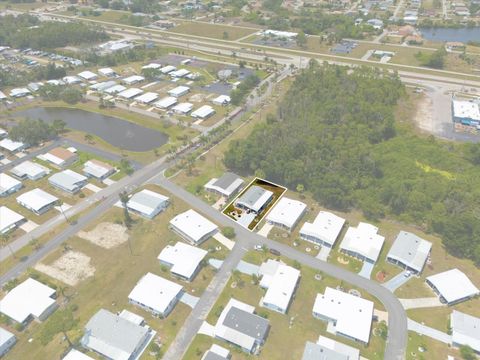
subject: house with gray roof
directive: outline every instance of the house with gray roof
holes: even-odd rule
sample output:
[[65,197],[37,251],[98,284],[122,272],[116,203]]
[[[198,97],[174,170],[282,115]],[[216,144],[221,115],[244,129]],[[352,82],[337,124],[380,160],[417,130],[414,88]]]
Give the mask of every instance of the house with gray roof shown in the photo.
[[432,243],[425,240],[412,233],[401,231],[394,242],[387,256],[387,261],[413,272],[417,274],[422,272],[423,269],[431,250]]
[[151,191],[147,189],[143,189],[132,196],[127,203],[127,208],[133,212],[138,214],[149,219],[152,219],[161,212],[166,209],[169,203],[169,198],[161,194]]
[[0,358],[4,355],[14,346],[16,342],[16,338],[14,334],[7,330],[0,327]]
[[255,213],[259,213],[272,201],[273,197],[273,192],[256,185],[253,185],[245,191],[235,202],[235,206],[239,208],[247,211],[251,211]]
[[81,340],[81,345],[109,359],[116,360],[132,360],[138,358],[149,344],[155,333],[147,326],[140,326],[128,320],[110,312],[104,309],[100,309],[88,322],[85,327],[85,333]]
[[320,336],[317,342],[315,343],[307,341],[302,358],[302,360],[360,360],[360,351],[357,349],[334,340],[323,336]]
[[231,359],[231,356],[230,351],[218,345],[214,344],[212,344],[211,348],[207,351],[204,354],[201,359],[202,360],[227,360]]
[[452,342],[454,346],[459,347],[463,345],[466,345],[470,347],[476,352],[480,355],[480,318],[476,317],[454,310],[451,315],[450,322],[452,330]]
[[205,189],[212,192],[225,197],[230,198],[239,191],[244,182],[245,181],[235,174],[230,172],[226,172],[219,178],[212,178],[208,183],[204,185]]
[[88,178],[69,169],[60,172],[55,174],[51,176],[48,180],[51,185],[62,190],[71,194],[74,194],[81,190],[88,182]]

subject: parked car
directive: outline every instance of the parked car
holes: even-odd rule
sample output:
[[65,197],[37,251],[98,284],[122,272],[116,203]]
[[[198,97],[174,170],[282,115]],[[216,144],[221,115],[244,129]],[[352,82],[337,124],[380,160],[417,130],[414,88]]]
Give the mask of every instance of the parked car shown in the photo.
[[279,251],[275,249],[270,249],[269,251],[272,255],[279,256],[281,255],[280,251]]

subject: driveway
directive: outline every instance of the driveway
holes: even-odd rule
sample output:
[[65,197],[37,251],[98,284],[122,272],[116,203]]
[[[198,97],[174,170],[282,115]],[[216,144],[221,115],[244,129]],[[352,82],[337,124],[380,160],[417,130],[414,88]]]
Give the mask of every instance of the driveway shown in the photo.
[[431,297],[429,298],[423,298],[403,299],[399,299],[401,303],[405,310],[411,309],[426,308],[445,306],[447,305],[441,303],[438,297]]
[[186,292],[184,292],[181,297],[180,300],[180,301],[193,309],[197,304],[199,300],[199,297],[196,297]]
[[246,275],[254,275],[252,274],[258,275],[260,267],[256,265],[241,260],[238,264],[236,268],[236,270],[237,270]]
[[427,336],[431,338],[442,342],[446,344],[452,344],[452,337],[446,333],[442,332],[438,330],[424,325],[414,321],[408,318],[407,322],[408,326],[408,330],[416,332],[419,334]]
[[358,274],[358,275],[363,277],[370,280],[371,274],[375,265],[366,261],[363,264],[362,268]]
[[390,290],[392,293],[401,286],[405,284],[411,277],[412,276],[405,277],[406,271],[402,271],[402,272],[383,284],[381,285],[383,286]]
[[322,261],[327,261],[331,250],[332,249],[327,246],[321,246],[321,248],[316,258]]

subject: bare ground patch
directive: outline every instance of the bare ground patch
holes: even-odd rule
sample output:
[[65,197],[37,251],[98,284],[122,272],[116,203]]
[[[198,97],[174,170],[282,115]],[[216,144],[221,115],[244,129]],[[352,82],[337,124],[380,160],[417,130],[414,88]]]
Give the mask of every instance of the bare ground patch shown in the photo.
[[89,277],[93,276],[95,272],[95,268],[90,263],[91,258],[83,253],[74,251],[69,251],[49,265],[38,263],[35,267],[35,269],[51,277],[63,282],[68,285],[73,286]]
[[93,230],[89,231],[80,231],[77,235],[81,238],[86,240],[98,246],[108,249],[112,248],[128,241],[129,237],[127,233],[127,228],[123,225],[107,222],[102,222],[97,225]]
[[424,96],[422,100],[418,104],[417,110],[414,116],[415,122],[420,129],[426,131],[430,133],[434,133],[433,114],[433,104],[432,99],[428,96]]

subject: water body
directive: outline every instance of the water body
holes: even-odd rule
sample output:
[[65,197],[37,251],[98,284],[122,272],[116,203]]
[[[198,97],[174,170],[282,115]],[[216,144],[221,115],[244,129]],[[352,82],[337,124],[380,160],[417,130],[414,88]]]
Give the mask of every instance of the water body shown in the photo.
[[428,40],[432,41],[451,42],[455,41],[462,42],[466,43],[470,41],[480,42],[480,27],[473,27],[471,28],[457,28],[459,29],[451,28],[421,28],[420,30],[423,37]]
[[76,109],[48,107],[37,107],[15,113],[14,116],[19,117],[27,117],[33,119],[41,119],[47,122],[53,122],[54,119],[60,119],[64,120],[68,128],[92,134],[97,136],[114,146],[125,150],[139,152],[148,151],[161,146],[168,142],[168,136],[165,134],[156,130],[140,126],[131,122],[114,117],[102,115],[97,113]]

